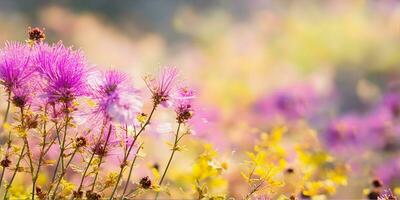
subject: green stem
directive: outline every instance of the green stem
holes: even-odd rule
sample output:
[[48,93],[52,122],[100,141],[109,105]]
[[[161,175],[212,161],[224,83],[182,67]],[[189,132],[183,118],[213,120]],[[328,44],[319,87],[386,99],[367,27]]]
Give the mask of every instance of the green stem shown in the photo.
[[[161,178],[159,182],[159,186],[161,186],[164,179],[166,175],[173,158],[174,155],[177,149],[178,143],[180,139],[179,137],[179,133],[181,125],[181,123],[178,123],[177,131],[176,131],[174,144],[173,147],[172,152],[169,159],[165,169]],[[155,199],[157,199],[159,195],[159,192],[158,192]]]

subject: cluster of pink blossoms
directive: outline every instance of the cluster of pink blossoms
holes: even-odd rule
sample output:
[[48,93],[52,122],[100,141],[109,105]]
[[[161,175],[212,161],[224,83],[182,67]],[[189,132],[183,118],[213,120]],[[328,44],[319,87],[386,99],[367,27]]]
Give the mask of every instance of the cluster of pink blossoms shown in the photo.
[[[187,122],[193,115],[192,102],[194,98],[194,92],[187,87],[177,87],[178,73],[177,68],[167,67],[162,68],[158,76],[145,78],[146,84],[152,95],[149,104],[152,108],[148,115],[143,109],[146,102],[140,90],[135,88],[127,75],[114,70],[102,71],[90,67],[82,51],[67,47],[62,43],[49,44],[44,41],[45,35],[39,28],[29,28],[29,41],[24,43],[20,42],[7,42],[0,52],[0,84],[4,89],[8,104],[3,123],[3,127],[12,127],[1,129],[2,135],[9,131],[9,135],[5,154],[1,162],[2,173],[0,184],[7,182],[5,189],[0,189],[0,193],[4,193],[4,198],[10,198],[9,194],[15,177],[26,160],[28,164],[27,168],[32,180],[32,199],[58,199],[65,188],[65,180],[68,176],[68,171],[79,154],[84,157],[80,181],[71,194],[71,199],[79,198],[96,199],[108,197],[97,188],[98,178],[102,172],[100,167],[105,161],[104,159],[113,148],[120,148],[123,153],[121,162],[117,165],[121,168],[117,181],[108,187],[112,188],[108,198],[112,199],[117,196],[125,197],[130,177],[126,180],[123,192],[119,191],[120,184],[123,179],[124,172],[129,166],[132,170],[139,149],[137,140],[149,124],[156,109],[159,105],[170,107],[175,111],[178,127]],[[50,181],[44,185],[38,185],[38,174],[42,172],[48,173]],[[52,168],[45,166],[45,160],[56,155],[56,161]],[[140,181],[143,188],[149,188],[152,184],[148,177],[143,178],[147,180]],[[11,152],[11,145],[21,144],[22,148],[19,152]],[[89,123],[85,124],[84,129],[77,123],[77,119],[83,117]],[[81,105],[86,101],[91,102],[91,106],[86,107]],[[133,133],[128,134],[128,127],[133,127]],[[170,160],[164,172],[164,177],[169,167]],[[15,120],[9,120],[9,116],[14,115]],[[176,150],[172,150],[171,160]],[[12,113],[13,107],[18,108]],[[89,173],[93,178],[87,178]]]

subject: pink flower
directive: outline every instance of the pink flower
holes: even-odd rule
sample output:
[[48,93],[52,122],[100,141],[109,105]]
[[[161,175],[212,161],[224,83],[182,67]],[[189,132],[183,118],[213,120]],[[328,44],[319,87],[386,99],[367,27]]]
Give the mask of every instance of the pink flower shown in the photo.
[[152,94],[152,97],[155,105],[161,104],[165,106],[169,106],[170,94],[171,90],[173,89],[178,76],[178,72],[176,68],[172,67],[165,67],[159,73],[157,78],[150,77],[145,77],[145,81]]
[[135,122],[137,114],[141,111],[143,104],[140,99],[139,92],[138,90],[132,87],[130,82],[125,74],[115,71],[111,70],[101,74],[101,75],[93,79],[91,85],[93,91],[91,95],[95,101],[97,105],[94,111],[94,115],[100,118],[105,123],[112,121],[123,124],[132,124]]
[[193,115],[193,109],[192,105],[193,103],[193,99],[195,98],[193,90],[190,89],[186,87],[180,87],[174,97],[174,100],[173,104],[175,111],[177,115],[177,119],[178,123],[184,123],[188,121]]
[[17,42],[7,42],[4,47],[0,52],[0,84],[2,84],[8,92],[12,92],[14,89],[23,87],[30,82],[29,78],[30,79],[34,73],[35,69],[32,64],[31,51],[30,47],[25,44]]

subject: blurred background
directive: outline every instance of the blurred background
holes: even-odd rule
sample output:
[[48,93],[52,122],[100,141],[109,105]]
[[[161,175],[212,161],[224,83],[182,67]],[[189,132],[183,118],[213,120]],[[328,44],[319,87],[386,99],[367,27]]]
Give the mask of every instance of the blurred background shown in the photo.
[[[116,68],[131,74],[137,85],[144,86],[141,76],[155,72],[162,65],[177,66],[181,71],[183,81],[197,90],[198,101],[197,122],[192,125],[198,137],[214,144],[219,152],[233,160],[232,151],[252,149],[257,133],[267,130],[276,124],[307,123],[318,131],[319,136],[328,147],[333,140],[330,136],[329,127],[333,122],[344,121],[349,124],[348,115],[362,123],[373,124],[377,123],[395,125],[395,120],[383,118],[370,118],[377,115],[375,109],[385,102],[385,94],[397,92],[400,75],[400,2],[396,0],[328,0],[324,1],[310,0],[258,0],[244,1],[238,0],[212,1],[190,0],[164,0],[112,1],[105,0],[89,1],[70,0],[66,1],[7,1],[0,1],[0,41],[25,39],[28,26],[46,28],[46,41],[55,42],[61,40],[66,44],[83,49],[91,63],[101,68]],[[373,151],[372,144],[363,141],[368,150],[365,157],[370,162],[357,161],[352,175],[363,179],[349,181],[349,185],[357,190],[338,190],[338,196],[362,197],[362,188],[368,187],[370,179],[377,175],[373,172],[381,164],[394,161],[390,156],[397,155],[398,144],[388,152],[380,143],[380,151]],[[345,162],[350,162],[352,156],[344,156],[334,147],[331,151]],[[394,127],[389,137],[399,141],[399,132]],[[388,183],[400,182],[398,177]],[[369,140],[375,140],[369,134]],[[400,169],[400,163],[395,165]]]

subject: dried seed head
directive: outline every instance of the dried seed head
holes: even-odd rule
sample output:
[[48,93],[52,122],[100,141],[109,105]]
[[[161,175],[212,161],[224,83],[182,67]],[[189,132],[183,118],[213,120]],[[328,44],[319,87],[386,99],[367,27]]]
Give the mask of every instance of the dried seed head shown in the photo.
[[77,148],[79,148],[83,147],[87,145],[87,142],[85,137],[77,137],[75,140],[75,144]]
[[101,199],[101,195],[96,193],[92,191],[86,191],[86,196],[87,200],[99,200]]
[[292,168],[287,168],[286,171],[286,173],[291,174],[293,174],[294,173],[294,169]]
[[100,143],[98,143],[94,146],[93,150],[94,154],[100,156],[104,156],[107,154],[107,150],[108,149],[104,148],[104,144]]
[[371,191],[367,196],[367,198],[371,200],[375,200],[378,199],[379,195],[380,195],[379,192],[375,191]]
[[372,186],[375,188],[379,188],[383,186],[382,180],[381,182],[379,179],[376,179],[372,181]]
[[149,189],[150,188],[152,184],[150,179],[147,175],[146,177],[141,178],[140,182],[139,182],[142,188],[147,189]]
[[82,198],[83,194],[83,191],[79,190],[80,191],[73,191],[73,196],[74,198],[78,198],[78,199]]
[[42,42],[45,38],[45,36],[44,29],[41,29],[37,27],[33,28],[29,27],[28,30],[28,34],[29,40],[33,42],[38,43]]
[[46,199],[44,198],[46,197],[45,193],[43,193],[42,189],[38,186],[36,186],[35,190],[36,188],[36,194],[40,200]]
[[23,96],[13,96],[12,100],[11,100],[14,105],[19,108],[21,108],[25,107],[25,106],[27,103],[27,98],[26,98]]
[[9,167],[11,163],[11,160],[8,159],[8,156],[6,156],[0,163],[1,166],[5,168]]

